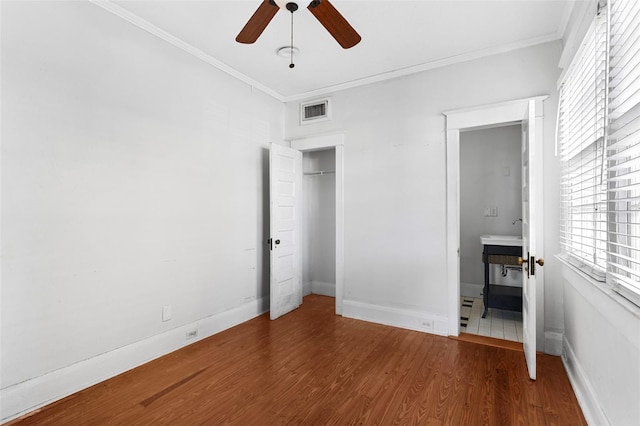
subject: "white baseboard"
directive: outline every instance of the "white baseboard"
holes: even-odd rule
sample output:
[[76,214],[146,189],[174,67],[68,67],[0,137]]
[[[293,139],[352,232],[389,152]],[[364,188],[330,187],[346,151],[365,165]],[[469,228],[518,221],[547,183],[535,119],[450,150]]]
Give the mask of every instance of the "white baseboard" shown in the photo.
[[312,287],[311,281],[309,281],[303,283],[303,296],[306,296],[312,293]]
[[586,421],[590,425],[602,425],[600,426],[612,425],[600,407],[595,393],[592,386],[578,360],[571,346],[565,336],[563,340],[564,344],[564,351],[562,356],[562,360],[569,379]]
[[426,312],[383,306],[348,300],[343,300],[343,316],[346,317],[386,325],[444,336],[448,335],[447,329],[448,319],[443,316]]
[[563,334],[558,332],[545,331],[544,335],[545,339],[544,353],[557,356],[561,356],[563,352]]
[[[232,309],[216,314],[135,343],[114,350],[8,387],[0,390],[0,422],[4,423],[67,396],[186,346],[258,316],[269,310],[269,298],[261,298]],[[198,336],[191,340],[185,341],[186,333],[194,329],[198,330]]]
[[325,296],[336,297],[336,287],[335,283],[331,283],[316,281],[311,281],[311,293]]

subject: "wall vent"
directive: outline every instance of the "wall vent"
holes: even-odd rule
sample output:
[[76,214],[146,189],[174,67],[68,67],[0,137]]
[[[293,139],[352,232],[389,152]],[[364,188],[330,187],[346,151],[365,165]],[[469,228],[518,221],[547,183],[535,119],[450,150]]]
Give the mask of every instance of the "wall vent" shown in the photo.
[[331,118],[331,106],[330,99],[325,99],[321,100],[317,100],[300,103],[300,118],[301,124],[308,124],[332,119]]

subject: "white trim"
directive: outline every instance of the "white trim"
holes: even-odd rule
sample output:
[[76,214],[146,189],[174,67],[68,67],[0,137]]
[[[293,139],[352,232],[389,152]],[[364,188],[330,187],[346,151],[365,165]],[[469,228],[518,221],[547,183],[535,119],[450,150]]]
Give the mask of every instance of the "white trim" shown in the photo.
[[[460,320],[460,237],[460,180],[459,159],[460,130],[448,130],[446,140],[446,210],[447,220],[446,224],[447,234],[447,263],[448,313],[448,335],[459,336]],[[449,119],[447,115],[446,121],[449,128]]]
[[[587,273],[576,266],[570,263],[560,255],[555,256],[562,264],[562,277],[584,298],[592,303],[597,310],[610,320],[616,330],[620,331],[624,335],[640,349],[640,336],[637,335],[637,327],[634,321],[640,318],[640,307],[636,305],[615,291],[610,284],[596,280]],[[618,314],[612,314],[621,308],[630,317],[624,317]]]
[[312,281],[308,281],[303,283],[303,297],[308,295],[312,293],[311,288]]
[[575,16],[573,21],[573,25],[570,29],[570,33],[563,36],[564,46],[558,63],[558,67],[563,70],[560,75],[557,81],[558,90],[565,78],[566,72],[582,42],[585,35],[596,13],[596,8],[597,0],[587,0],[583,1],[573,2],[573,10],[571,11]]
[[562,361],[573,389],[586,421],[590,425],[612,425],[601,408],[593,388],[566,337],[564,339],[564,348]]
[[544,348],[546,354],[557,356],[561,356],[563,352],[563,340],[564,336],[563,333],[551,331],[545,331],[544,335],[545,337],[545,344]]
[[94,4],[102,8],[190,54],[282,102],[292,102],[314,97],[322,97],[334,92],[366,85],[426,71],[451,65],[509,52],[562,39],[562,34],[566,26],[565,15],[557,32],[495,47],[480,50],[390,71],[339,84],[301,93],[285,96],[220,61],[133,13],[125,9],[109,0],[88,0]]
[[505,53],[529,47],[554,41],[560,40],[562,38],[556,33],[504,45],[463,54],[408,67],[394,70],[323,88],[284,97],[285,102],[299,101],[308,98],[325,96],[335,92],[358,87],[426,71],[474,60]]
[[[475,129],[483,127],[492,127],[501,125],[505,123],[512,123],[521,122],[526,112],[529,100],[533,100],[537,102],[536,107],[536,111],[542,111],[542,106],[541,102],[547,99],[547,95],[521,99],[498,103],[478,106],[443,112],[447,119],[447,130],[466,130]],[[542,116],[542,112],[537,112],[537,116]]]
[[311,284],[311,293],[314,294],[322,295],[331,297],[335,297],[336,293],[336,287],[335,283],[331,283],[318,281],[311,281],[310,286]]
[[336,240],[336,281],[335,285],[336,311],[337,315],[343,315],[343,302],[345,282],[344,265],[344,147],[345,135],[342,133],[332,133],[319,135],[293,140],[290,143],[291,148],[299,150],[303,152],[324,149],[334,147],[336,156],[335,160],[336,182],[335,194],[336,200],[336,222],[335,226]]
[[[237,307],[167,331],[157,335],[91,358],[5,388],[0,390],[1,411],[2,417],[1,422],[9,421],[27,413],[127,371],[193,343],[254,318],[269,310],[269,298],[262,298]],[[198,337],[192,340],[186,341],[186,331],[198,330]]]
[[279,101],[284,102],[284,97],[272,89],[253,79],[220,61],[208,54],[149,22],[135,14],[108,0],[88,0],[92,3],[131,23],[141,29],[161,39],[227,74],[269,95]]
[[443,336],[447,336],[447,318],[441,315],[425,312],[399,308],[395,308],[350,300],[344,300],[343,305],[343,316],[351,318],[386,325]]
[[326,134],[297,139],[290,141],[291,148],[300,150],[304,152],[318,150],[338,146],[344,146],[344,133],[336,133],[334,134]]
[[556,33],[558,39],[564,40],[568,26],[569,22],[570,22],[571,16],[575,7],[575,2],[571,1],[565,3],[565,7],[561,19],[560,24]]
[[[448,303],[448,334],[454,336],[459,334],[460,267],[459,263],[460,229],[460,170],[459,157],[460,131],[491,126],[495,126],[511,122],[521,122],[524,116],[530,101],[536,101],[536,113],[539,118],[543,115],[542,102],[549,97],[544,95],[534,97],[443,112],[446,118],[446,152],[447,230],[447,273]],[[539,311],[543,312],[543,300],[538,296]],[[541,227],[539,232],[543,232]]]

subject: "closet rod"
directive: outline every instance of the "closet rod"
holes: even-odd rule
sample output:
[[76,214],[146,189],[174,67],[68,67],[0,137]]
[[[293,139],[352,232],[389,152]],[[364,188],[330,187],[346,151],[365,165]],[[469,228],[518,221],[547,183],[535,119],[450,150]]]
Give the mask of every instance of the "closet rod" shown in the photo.
[[335,174],[335,171],[318,171],[316,172],[305,172],[304,175],[322,175],[331,174]]

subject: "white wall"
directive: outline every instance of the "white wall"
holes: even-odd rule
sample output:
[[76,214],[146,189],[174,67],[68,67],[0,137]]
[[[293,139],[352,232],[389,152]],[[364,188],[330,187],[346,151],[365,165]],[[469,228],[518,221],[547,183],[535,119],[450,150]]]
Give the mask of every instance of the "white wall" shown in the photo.
[[[1,417],[5,419],[185,345],[185,331],[198,328],[200,338],[268,310],[267,195],[268,142],[283,140],[284,105],[90,3],[89,2],[2,2],[2,244]],[[173,319],[162,323],[161,308],[171,304]]]
[[[332,94],[333,117],[332,121],[299,126],[299,102],[287,103],[287,137],[291,139],[335,131],[345,132],[345,315],[353,314],[346,307],[356,307],[360,318],[446,334],[447,320],[445,141],[445,111],[547,94],[551,96],[545,103],[545,152],[553,147],[557,93],[555,86],[559,73],[557,66],[561,47],[558,41],[339,92]],[[560,305],[549,302],[550,316],[556,323],[547,324],[557,329],[562,329]],[[559,281],[550,276],[545,293],[546,298],[560,298]],[[557,230],[551,230],[546,236],[548,240],[557,241]],[[547,312],[539,325],[544,331]],[[544,348],[544,338],[538,346]]]
[[625,301],[604,285],[595,283],[568,266],[564,266],[563,277],[564,314],[565,318],[564,359],[571,381],[589,424],[607,425],[640,425],[640,308]]
[[[304,180],[305,216],[305,250],[303,269],[303,275],[305,286],[309,292],[331,296],[335,296],[336,270],[336,251],[335,230],[336,226],[335,193],[336,174],[332,173],[323,175],[305,175]],[[303,154],[304,164],[304,172],[331,171],[335,172],[335,149],[307,152]]]
[[[463,290],[481,291],[484,281],[484,265],[482,258],[483,247],[480,241],[480,236],[489,234],[502,235],[522,235],[522,221],[517,221],[514,226],[513,221],[522,218],[521,175],[521,125],[506,126],[465,132],[460,133],[460,270],[461,294],[479,298],[478,294],[465,294]],[[520,286],[522,278],[520,271],[509,270],[506,277],[500,275],[500,265],[490,265],[491,283],[495,284]],[[497,217],[485,216],[484,208],[497,208]]]

